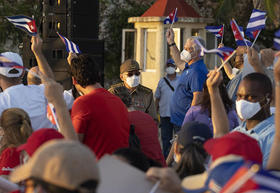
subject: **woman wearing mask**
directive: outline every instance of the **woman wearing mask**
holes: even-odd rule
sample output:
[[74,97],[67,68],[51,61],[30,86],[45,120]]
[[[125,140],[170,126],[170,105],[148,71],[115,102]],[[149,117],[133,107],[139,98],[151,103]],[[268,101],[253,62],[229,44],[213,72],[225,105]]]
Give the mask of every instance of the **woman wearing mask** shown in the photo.
[[208,126],[204,124],[196,122],[188,122],[182,126],[181,130],[177,134],[177,135],[173,144],[173,156],[175,163],[174,168],[177,173],[181,179],[187,176],[198,174],[204,172],[207,166],[208,159],[208,155],[204,149],[203,144],[209,139],[213,137],[212,132]]
[[9,175],[13,168],[20,164],[20,153],[16,149],[19,145],[24,144],[29,136],[31,135],[33,130],[31,126],[31,122],[29,117],[27,113],[23,110],[18,108],[11,108],[3,111],[1,116],[0,125],[1,143],[0,154],[1,152],[0,161],[0,175],[3,177]]
[[[209,93],[206,85],[205,83],[203,90],[202,99],[199,105],[192,106],[188,111],[185,116],[183,123],[184,124],[191,121],[198,121],[198,122],[206,124],[212,131],[213,133],[213,127],[211,117],[211,103]],[[232,101],[229,99],[226,88],[222,83],[219,87],[220,94],[222,97],[223,102],[226,110],[230,125],[230,131],[239,125],[238,117],[233,107]]]

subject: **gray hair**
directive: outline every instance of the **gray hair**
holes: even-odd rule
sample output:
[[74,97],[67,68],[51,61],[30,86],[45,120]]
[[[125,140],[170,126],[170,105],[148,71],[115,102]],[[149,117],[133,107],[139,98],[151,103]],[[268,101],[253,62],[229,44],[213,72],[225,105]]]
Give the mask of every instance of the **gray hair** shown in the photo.
[[188,40],[186,41],[191,40],[198,40],[202,45],[204,48],[206,45],[205,41],[202,37],[198,36],[192,36],[186,39]]

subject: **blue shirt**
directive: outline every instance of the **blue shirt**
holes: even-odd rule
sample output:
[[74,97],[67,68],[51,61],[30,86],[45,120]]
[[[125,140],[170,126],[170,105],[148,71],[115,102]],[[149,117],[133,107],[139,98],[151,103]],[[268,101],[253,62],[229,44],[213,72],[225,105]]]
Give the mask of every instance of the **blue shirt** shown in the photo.
[[201,92],[203,89],[203,84],[205,83],[207,76],[208,71],[202,59],[190,65],[186,65],[186,66],[181,75],[178,81],[177,87],[174,92],[172,99],[170,103],[171,122],[177,126],[181,126],[183,122],[186,113],[190,107],[193,99],[193,92]]
[[246,134],[256,139],[258,142],[260,146],[263,156],[263,166],[265,167],[267,163],[269,156],[271,148],[271,144],[272,145],[275,132],[274,115],[272,115],[258,124],[253,128],[249,130],[246,129],[246,122],[243,122],[240,126],[236,127],[233,131],[238,131]]
[[[170,117],[170,102],[172,98],[174,91],[172,91],[170,87],[169,87],[164,79],[165,78],[161,78],[158,84],[155,94],[155,98],[159,99],[159,112],[161,117]],[[179,79],[179,76],[176,76],[176,78],[172,80],[168,79],[167,75],[166,78],[174,89],[176,89],[177,83]]]

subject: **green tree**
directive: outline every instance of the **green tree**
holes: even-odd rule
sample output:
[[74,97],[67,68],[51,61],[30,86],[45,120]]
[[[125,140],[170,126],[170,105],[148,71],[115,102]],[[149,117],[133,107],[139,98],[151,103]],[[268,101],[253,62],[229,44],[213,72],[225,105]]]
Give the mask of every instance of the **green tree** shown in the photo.
[[19,44],[23,42],[23,38],[28,35],[27,34],[19,29],[14,27],[5,17],[7,16],[20,15],[33,16],[38,25],[39,20],[40,22],[41,14],[42,14],[40,8],[39,4],[42,1],[36,0],[0,0],[0,23],[1,21],[0,30],[0,52],[6,51],[9,50],[18,51],[18,48]]
[[142,15],[151,5],[151,0],[146,0],[138,1],[128,0],[124,1],[118,0],[100,0],[100,11],[101,17],[100,15],[102,21],[100,25],[102,37],[105,41],[105,75],[107,80],[114,79],[119,77],[119,68],[121,61],[121,51],[122,33],[122,29],[127,28],[133,28],[133,24],[128,23],[128,17],[138,17]]

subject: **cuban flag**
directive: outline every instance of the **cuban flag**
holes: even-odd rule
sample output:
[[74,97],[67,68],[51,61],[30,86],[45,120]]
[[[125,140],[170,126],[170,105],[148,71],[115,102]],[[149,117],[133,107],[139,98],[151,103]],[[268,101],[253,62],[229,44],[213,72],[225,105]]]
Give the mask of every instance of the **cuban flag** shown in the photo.
[[66,46],[66,49],[69,54],[69,52],[76,53],[81,53],[81,51],[80,51],[78,46],[73,42],[69,40],[68,39],[57,32],[58,35]]
[[[239,46],[250,46],[253,44],[250,41],[244,38],[244,34],[243,30],[240,30],[244,28],[239,27],[234,19],[233,18],[230,24],[234,35],[234,36],[236,43]],[[245,42],[246,40],[246,44]]]
[[224,60],[226,60],[234,51],[235,50],[229,47],[223,47],[215,49],[208,50],[197,40],[195,40],[196,44],[200,47],[201,51],[200,55],[203,56],[205,52],[206,53],[212,53],[216,54]]
[[32,36],[36,36],[37,34],[37,30],[35,22],[35,20],[29,17],[21,15],[17,15],[19,16],[14,16],[6,17],[8,20],[10,22],[16,26],[16,27],[21,29],[25,31],[30,35]]
[[55,124],[58,130],[59,132],[60,130],[60,129],[57,118],[55,109],[53,105],[54,104],[48,103],[47,106],[47,117],[51,122],[54,126]]
[[276,192],[280,192],[280,178],[274,175],[263,169],[259,165],[255,164],[244,164],[244,165],[237,170],[237,171],[227,183],[220,192],[221,193],[231,193],[236,192],[234,193],[249,192],[258,192],[267,193]]
[[164,24],[172,24],[178,21],[177,14],[177,8],[175,9],[168,15],[164,21]]
[[21,65],[17,63],[10,60],[4,56],[0,54],[0,67],[13,68],[23,69],[24,67]]
[[280,31],[279,29],[276,33],[275,31],[274,45],[274,47],[278,50],[280,50]]
[[224,26],[222,25],[218,26],[206,26],[205,29],[210,32],[214,34],[217,38],[222,38],[224,29]]
[[266,13],[265,11],[261,11],[257,9],[253,9],[253,11],[251,15],[250,19],[248,23],[246,31],[251,32],[252,32],[263,29],[264,28],[265,28],[266,17]]

